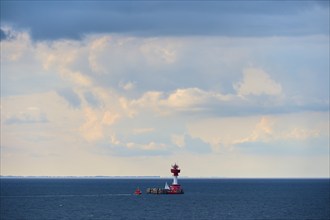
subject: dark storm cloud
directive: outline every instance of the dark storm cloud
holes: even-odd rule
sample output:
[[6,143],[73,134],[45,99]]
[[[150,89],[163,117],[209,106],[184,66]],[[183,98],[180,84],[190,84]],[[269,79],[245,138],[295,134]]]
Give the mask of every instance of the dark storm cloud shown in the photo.
[[286,35],[328,34],[329,29],[328,12],[329,4],[315,1],[278,1],[222,1],[218,2],[214,1],[205,2],[193,1],[168,2],[136,1],[126,1],[122,2],[114,1],[99,1],[95,2],[89,1],[51,1],[47,2],[39,1],[1,1],[1,23],[13,25],[22,28],[31,30],[32,36],[36,39],[78,38],[85,34],[92,33],[121,33],[146,36],[175,35],[213,35],[236,36],[261,36]]

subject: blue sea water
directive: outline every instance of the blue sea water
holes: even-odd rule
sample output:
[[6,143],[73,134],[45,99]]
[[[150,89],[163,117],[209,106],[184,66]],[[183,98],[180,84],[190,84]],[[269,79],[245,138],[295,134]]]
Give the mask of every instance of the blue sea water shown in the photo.
[[329,179],[180,179],[181,184],[185,191],[184,195],[153,195],[144,193],[140,196],[132,195],[137,186],[144,192],[147,187],[163,187],[165,182],[171,183],[171,179],[56,179],[52,178],[46,179],[23,178],[11,179],[1,178],[1,209],[0,220],[13,219],[145,219],[149,220],[171,219],[290,219],[330,219],[330,184]]

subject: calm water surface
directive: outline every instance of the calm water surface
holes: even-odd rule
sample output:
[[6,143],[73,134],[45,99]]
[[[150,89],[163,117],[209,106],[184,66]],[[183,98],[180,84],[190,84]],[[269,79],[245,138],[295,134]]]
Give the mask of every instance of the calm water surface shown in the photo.
[[205,219],[330,219],[330,184],[329,179],[180,179],[181,184],[185,191],[185,195],[154,195],[144,194],[136,197],[132,194],[138,185],[144,193],[147,187],[164,187],[165,182],[171,183],[171,179],[55,179],[5,179],[1,178],[1,208],[0,219],[109,219]]

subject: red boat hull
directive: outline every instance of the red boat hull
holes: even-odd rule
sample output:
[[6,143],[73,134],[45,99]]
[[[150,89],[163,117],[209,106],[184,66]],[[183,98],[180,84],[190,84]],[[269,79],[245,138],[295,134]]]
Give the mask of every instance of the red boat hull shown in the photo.
[[140,189],[136,189],[134,193],[136,195],[141,195],[142,193]]

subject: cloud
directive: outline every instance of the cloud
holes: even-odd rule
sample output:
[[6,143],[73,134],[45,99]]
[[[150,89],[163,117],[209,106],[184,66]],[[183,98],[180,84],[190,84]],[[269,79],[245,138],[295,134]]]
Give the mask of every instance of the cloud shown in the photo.
[[130,142],[126,144],[126,147],[130,149],[134,149],[135,148],[143,150],[149,150],[147,151],[152,150],[150,151],[156,150],[163,149],[167,146],[164,144],[160,143],[150,142],[146,144],[138,144]]
[[[170,161],[180,161],[191,169],[199,169],[202,175],[246,175],[246,171],[263,176],[273,171],[263,167],[265,163],[276,169],[276,157],[281,158],[287,154],[298,163],[320,161],[320,167],[327,159],[325,155],[329,130],[328,63],[328,52],[329,42],[327,36],[289,37],[245,37],[193,36],[150,37],[112,34],[86,34],[78,40],[62,40],[33,41],[29,32],[11,29],[11,33],[16,33],[15,38],[2,40],[1,71],[3,83],[1,87],[1,116],[2,134],[5,139],[2,144],[6,147],[6,172],[23,172],[25,166],[30,172],[39,173],[56,172],[55,164],[63,165],[63,173],[99,173],[122,173],[114,168],[109,171],[103,167],[121,164],[126,172],[138,172],[135,165],[142,163],[150,168],[153,162],[158,163],[147,172],[158,172],[161,165],[165,166]],[[206,174],[190,161],[214,165]],[[324,174],[329,168],[319,167],[323,171],[318,171],[315,165],[308,175],[314,172]],[[94,161],[85,172],[84,161]],[[245,163],[253,163],[249,166],[253,172],[248,169]],[[77,163],[82,167],[72,167]]]
[[146,41],[145,41],[143,45],[141,45],[139,49],[140,49],[141,53],[145,56],[148,62],[152,65],[166,64],[170,64],[176,62],[177,60],[177,53],[176,49],[180,46],[178,43],[174,43],[170,41],[165,41],[161,43],[159,41],[157,38],[153,39],[152,38]]
[[307,139],[312,137],[313,138],[320,136],[320,131],[316,130],[305,129],[301,128],[293,128],[287,135],[286,137],[289,138],[301,140]]
[[80,128],[80,130],[84,138],[88,141],[96,141],[102,139],[104,136],[102,125],[98,116],[96,112],[89,108],[85,108],[84,110],[85,116],[85,122]]
[[136,134],[143,134],[152,132],[156,129],[152,128],[137,128],[133,130],[133,133]]
[[243,74],[243,80],[240,82],[234,84],[234,87],[239,95],[243,96],[252,95],[260,95],[264,94],[269,95],[280,95],[282,91],[282,89],[281,85],[270,78],[269,74],[266,73],[266,72],[261,69],[251,68],[247,68],[249,69],[244,69]]
[[1,50],[6,52],[2,55],[2,60],[7,60],[13,62],[20,60],[24,55],[28,54],[31,50],[31,42],[30,35],[26,32],[21,32],[13,30],[12,28],[6,27],[5,30],[7,31],[3,31],[6,35],[6,39],[3,39],[1,43]]
[[186,143],[185,142],[185,135],[176,134],[172,134],[171,136],[171,140],[173,143],[174,144],[179,147],[181,148],[185,147]]
[[224,95],[219,93],[204,91],[198,88],[186,88],[180,89],[166,93],[158,91],[152,91],[144,93],[140,98],[132,100],[124,100],[125,105],[131,106],[129,108],[136,110],[134,114],[144,110],[152,111],[156,114],[164,115],[181,113],[182,112],[210,112],[214,111],[215,106],[219,106],[223,103],[234,101],[237,97],[230,95]]
[[90,107],[84,107],[83,111],[84,111],[85,122],[80,126],[80,131],[83,137],[88,141],[100,141],[104,140],[110,135],[106,135],[104,134],[108,131],[107,128],[115,123],[116,123],[116,121],[120,119],[120,115],[116,113],[109,110],[101,109],[94,109]]
[[58,40],[60,41],[47,42],[43,42],[36,44],[35,48],[35,55],[42,64],[43,70],[48,73],[54,74],[55,73],[65,82],[69,84],[73,83],[75,87],[91,87],[93,84],[93,79],[86,74],[91,70],[88,67],[86,70],[86,54],[87,52],[85,47],[81,43],[81,42],[69,40]]
[[121,82],[120,81],[119,86],[125,90],[125,91],[129,91],[134,89],[136,87],[136,83],[132,82],[123,83]]
[[56,2],[28,3],[6,1],[1,3],[2,12],[1,19],[4,23],[10,23],[22,28],[29,28],[34,39],[50,40],[67,38],[76,39],[90,33],[119,33],[131,35],[148,36],[184,36],[193,35],[198,36],[202,35],[213,36],[272,36],[276,35],[285,36],[328,34],[329,28],[328,14],[329,4],[320,4],[315,1],[293,2],[206,2],[202,4],[195,2],[109,2],[68,2],[62,3]]
[[[328,137],[329,127],[327,123],[327,119],[328,117],[326,112],[304,112],[302,113],[297,113],[262,116],[215,118],[209,119],[202,119],[199,121],[190,122],[188,126],[189,134],[193,137],[199,138],[212,146],[213,150],[217,152],[236,151],[247,146],[251,149],[258,151],[259,148],[270,146],[276,151],[278,147],[282,153],[285,152],[285,147],[289,151],[293,150],[299,153],[299,147],[290,150],[291,146],[309,146],[311,151],[314,146],[317,150],[317,146],[306,144],[318,140],[325,139]],[[265,153],[267,152],[267,148],[259,150]],[[296,143],[293,145],[286,145],[285,142],[292,143]],[[284,146],[277,146],[273,143],[280,143]],[[323,147],[327,146],[323,142]],[[269,149],[269,154],[271,154],[271,149]],[[255,144],[255,148],[251,147]],[[206,126],[208,129],[204,130]]]
[[171,107],[178,108],[187,108],[191,109],[195,106],[205,106],[205,102],[208,102],[210,98],[211,99],[214,98],[215,100],[219,98],[219,99],[223,97],[223,98],[226,96],[221,96],[221,94],[213,94],[202,90],[198,88],[189,88],[185,89],[179,89],[175,91],[169,95],[165,103]]
[[[2,41],[2,49],[7,57],[20,57],[19,60],[3,63],[3,68],[7,83],[3,90],[7,93],[17,93],[21,90],[30,90],[43,91],[51,89],[58,89],[59,85],[74,88],[81,98],[92,102],[97,101],[102,102],[95,90],[101,89],[112,94],[122,96],[122,103],[130,104],[131,98],[138,102],[158,92],[165,106],[175,109],[197,111],[221,108],[225,112],[233,112],[232,108],[237,107],[237,103],[242,103],[247,112],[252,112],[262,106],[261,113],[265,107],[272,106],[265,111],[283,111],[282,105],[290,106],[285,112],[295,108],[318,109],[326,108],[328,101],[323,92],[329,87],[321,78],[326,76],[326,54],[316,42],[327,48],[328,43],[324,38],[319,36],[295,39],[287,38],[267,38],[258,39],[250,38],[230,39],[221,37],[207,38],[177,38],[169,37],[147,38],[112,35],[87,35],[82,41],[64,40],[46,42],[32,43],[28,33],[24,32],[18,32],[21,37],[14,40]],[[273,59],[279,65],[288,66],[287,61],[279,59],[286,52],[290,50],[290,57],[296,57],[290,63],[289,68],[281,68],[274,71],[267,71],[257,66],[272,66]],[[168,62],[163,59],[163,51],[175,51],[175,62]],[[101,74],[93,69],[93,65],[90,60],[90,56],[95,58],[95,62],[105,70]],[[15,62],[19,62],[31,70],[27,73],[23,73]],[[307,64],[304,60],[318,57],[318,65]],[[275,51],[275,58],[263,60],[257,57],[270,57],[269,51]],[[308,51],[302,51],[300,45],[307,45],[312,54],[304,55]],[[32,73],[38,75],[34,80],[27,80]],[[268,47],[266,51],[258,52],[257,47]],[[252,68],[247,68],[251,59],[256,67]],[[295,78],[300,78],[302,85],[296,82]],[[93,94],[95,99],[90,95],[85,99],[84,94]],[[245,54],[242,58],[237,59],[238,54]],[[301,70],[310,69],[308,74]],[[19,78],[20,87],[16,85]],[[27,67],[31,62],[35,65]],[[309,90],[301,90],[306,86]],[[297,69],[301,64],[303,69]],[[130,112],[136,112],[131,107]],[[237,109],[238,114],[243,110]],[[37,88],[37,83],[42,85]],[[26,78],[25,83],[21,81]]]
[[98,61],[102,60],[102,55],[105,50],[112,49],[110,48],[109,47],[109,42],[113,39],[109,36],[105,36],[96,39],[91,42],[89,48],[90,49],[88,59],[90,68],[94,73],[103,74],[107,73],[107,72],[106,68]]
[[24,112],[20,112],[19,114],[11,116],[6,119],[5,120],[5,124],[9,125],[22,124],[30,124],[47,123],[49,122],[46,115],[38,110],[32,109],[28,109],[28,110]]
[[120,116],[117,114],[109,111],[105,111],[101,122],[102,124],[109,125],[113,124],[117,119],[119,119]]
[[[252,96],[244,96],[238,92],[235,94],[223,94],[219,92],[207,91],[197,88],[182,88],[172,91],[167,92],[157,91],[148,91],[136,99],[121,98],[122,107],[126,109],[130,109],[130,115],[133,117],[143,111],[152,112],[153,114],[164,115],[171,115],[188,113],[198,115],[209,115],[226,116],[243,115],[266,114],[272,114],[276,112],[281,113],[289,112],[292,110],[284,108],[287,104],[282,93],[274,94],[272,93],[273,89],[268,87],[260,86],[259,88],[250,87],[257,91],[267,93],[260,95],[256,98]],[[308,106],[300,107],[303,108],[308,108]],[[277,95],[276,99],[272,98]],[[267,89],[264,92],[263,89]]]
[[256,125],[254,129],[251,133],[251,135],[245,138],[238,140],[234,141],[234,144],[237,144],[247,142],[262,141],[268,142],[270,138],[273,134],[273,129],[274,119],[272,119],[269,117],[262,116],[260,120]]

